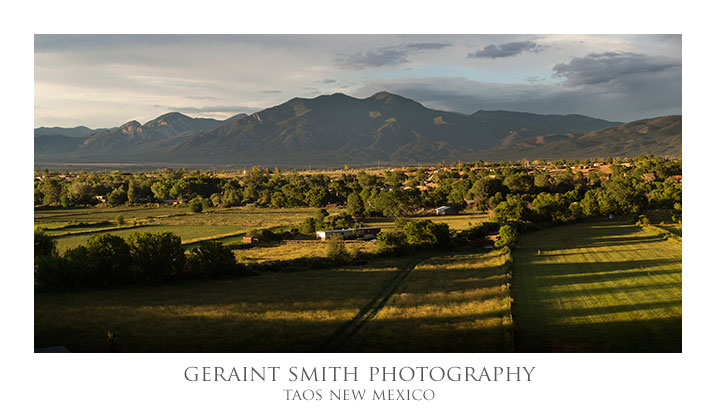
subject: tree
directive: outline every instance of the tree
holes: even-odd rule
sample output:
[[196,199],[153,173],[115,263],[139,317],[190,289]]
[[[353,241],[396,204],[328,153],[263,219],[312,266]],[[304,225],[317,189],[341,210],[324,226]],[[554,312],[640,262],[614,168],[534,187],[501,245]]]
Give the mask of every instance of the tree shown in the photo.
[[202,241],[199,246],[190,250],[187,260],[188,273],[195,276],[210,278],[220,277],[232,273],[236,267],[236,259],[231,249],[218,241]]
[[157,181],[151,185],[151,190],[156,200],[165,200],[170,198],[169,192],[171,187],[166,183],[162,181]]
[[69,193],[71,202],[74,204],[89,204],[93,199],[94,194],[92,186],[86,183],[78,181],[75,181],[70,187]]
[[511,245],[516,243],[518,235],[517,230],[513,226],[509,225],[502,225],[499,230],[499,239],[495,243],[495,247],[502,247],[506,245]]
[[60,199],[62,191],[62,185],[59,179],[53,178],[47,178],[43,180],[42,193],[44,197],[42,202],[46,205],[51,205],[60,203]]
[[491,197],[497,193],[504,194],[505,188],[500,179],[489,177],[483,177],[475,182],[469,192],[469,195],[476,200],[482,209],[486,208],[486,201]]
[[88,273],[91,277],[90,284],[95,285],[121,284],[132,281],[130,266],[132,262],[129,246],[121,237],[109,234],[95,234],[90,237],[87,242],[87,257],[88,261],[87,265]]
[[34,257],[49,256],[53,256],[57,255],[56,241],[42,231],[37,229],[34,233]]
[[194,198],[189,204],[190,210],[195,213],[199,213],[203,211],[203,203],[201,198]]
[[133,232],[128,238],[127,242],[132,261],[138,273],[140,279],[153,282],[180,279],[185,260],[185,250],[181,242],[181,238],[170,232],[151,233],[147,232]]
[[356,193],[351,193],[347,199],[347,212],[354,217],[364,216],[366,213],[361,197]]
[[109,194],[107,198],[107,203],[111,206],[119,206],[123,204],[128,200],[126,191],[122,187],[118,187]]
[[534,182],[534,178],[526,173],[522,172],[509,175],[505,178],[503,183],[511,192],[516,193],[527,193],[531,192]]
[[316,186],[311,188],[307,193],[304,200],[307,205],[313,207],[321,207],[326,205],[328,201],[329,195],[328,191],[323,187]]
[[327,256],[331,259],[340,262],[345,262],[349,260],[349,255],[346,248],[343,236],[336,234],[330,237],[328,241],[327,250]]
[[445,223],[435,223],[430,220],[426,220],[411,221],[406,224],[403,229],[405,235],[408,243],[413,244],[420,244],[443,245],[448,243],[450,239],[450,234],[448,225]]
[[525,201],[519,196],[508,195],[507,200],[499,203],[493,212],[494,219],[501,223],[512,221],[524,220],[529,217],[529,209],[528,209]]
[[315,218],[311,217],[307,217],[300,225],[299,227],[299,231],[303,234],[310,235],[314,235],[316,230],[316,225]]

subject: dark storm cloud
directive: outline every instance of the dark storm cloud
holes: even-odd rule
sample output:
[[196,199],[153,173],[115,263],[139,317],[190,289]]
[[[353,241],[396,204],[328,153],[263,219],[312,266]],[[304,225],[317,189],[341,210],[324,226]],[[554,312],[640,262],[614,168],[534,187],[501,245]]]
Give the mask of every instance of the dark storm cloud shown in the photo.
[[558,63],[552,68],[556,76],[565,78],[567,86],[594,85],[624,81],[628,78],[650,76],[668,71],[681,69],[681,60],[663,57],[652,57],[640,54],[621,52],[606,52],[604,53],[592,53],[580,58],[574,58],[568,63]]
[[360,52],[344,57],[337,58],[335,62],[341,67],[347,69],[362,69],[368,67],[374,67],[393,66],[409,62],[408,56],[412,53],[429,50],[438,50],[452,45],[449,43],[410,43],[404,45],[383,47],[378,49],[364,52]]
[[536,53],[546,48],[546,47],[533,42],[525,41],[523,42],[512,42],[501,44],[491,44],[481,49],[467,55],[468,58],[483,58],[494,59],[515,56],[527,51]]

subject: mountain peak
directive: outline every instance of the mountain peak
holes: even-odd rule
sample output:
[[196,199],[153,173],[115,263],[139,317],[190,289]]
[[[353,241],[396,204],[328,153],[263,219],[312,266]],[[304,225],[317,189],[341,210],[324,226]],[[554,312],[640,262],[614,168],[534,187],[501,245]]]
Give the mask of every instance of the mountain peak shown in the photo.
[[399,96],[386,91],[381,91],[372,95],[369,99],[384,101],[388,99],[389,98],[399,97]]

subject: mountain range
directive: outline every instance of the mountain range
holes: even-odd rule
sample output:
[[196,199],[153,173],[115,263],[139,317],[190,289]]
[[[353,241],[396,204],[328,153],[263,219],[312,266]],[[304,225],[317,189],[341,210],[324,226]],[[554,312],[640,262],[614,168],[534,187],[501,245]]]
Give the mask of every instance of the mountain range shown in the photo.
[[596,156],[629,156],[650,153],[657,155],[681,155],[681,116],[665,117],[623,124],[580,115],[542,115],[522,112],[481,110],[468,114],[430,109],[415,101],[387,92],[380,92],[361,100],[344,94],[323,95],[312,99],[294,98],[280,105],[251,114],[239,114],[223,121],[205,118],[193,118],[176,112],[165,114],[144,124],[133,120],[119,127],[95,130],[84,127],[68,128],[36,128],[35,133],[35,160],[73,162],[173,162],[224,164],[305,165],[309,163],[318,165],[370,164],[380,161],[387,163],[408,163],[465,160],[506,160],[524,158],[584,158]]

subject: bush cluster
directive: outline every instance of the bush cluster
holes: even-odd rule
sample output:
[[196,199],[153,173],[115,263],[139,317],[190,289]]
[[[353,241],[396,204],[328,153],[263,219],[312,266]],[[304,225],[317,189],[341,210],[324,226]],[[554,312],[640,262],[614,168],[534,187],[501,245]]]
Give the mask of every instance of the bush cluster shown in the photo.
[[88,239],[86,245],[67,250],[63,255],[58,255],[54,241],[39,231],[35,236],[35,283],[39,289],[69,288],[82,286],[95,287],[114,286],[143,283],[159,283],[183,279],[210,278],[232,273],[236,266],[234,255],[229,248],[216,241],[204,242],[186,254],[179,237],[169,232],[151,233],[147,232],[134,232],[126,240],[112,234],[95,234]]

